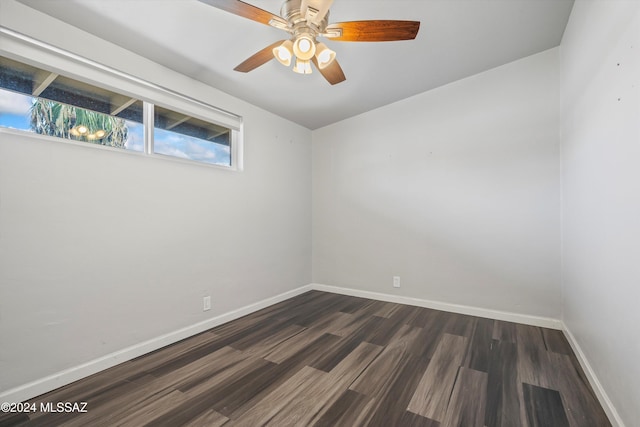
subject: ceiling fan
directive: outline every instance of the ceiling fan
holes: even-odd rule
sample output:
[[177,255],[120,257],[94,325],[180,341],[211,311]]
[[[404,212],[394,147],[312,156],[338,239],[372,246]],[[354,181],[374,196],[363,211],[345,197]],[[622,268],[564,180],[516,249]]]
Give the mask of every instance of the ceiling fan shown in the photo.
[[329,11],[334,0],[284,0],[279,16],[239,0],[199,0],[204,3],[248,19],[286,31],[292,36],[288,39],[280,40],[259,51],[233,69],[246,73],[264,64],[274,58],[287,67],[294,63],[293,71],[303,74],[310,74],[312,71],[311,62],[331,85],[347,80],[336,58],[336,54],[323,43],[316,40],[320,36],[334,41],[373,42],[409,40],[415,39],[420,26],[419,21],[383,20],[352,21],[328,24]]

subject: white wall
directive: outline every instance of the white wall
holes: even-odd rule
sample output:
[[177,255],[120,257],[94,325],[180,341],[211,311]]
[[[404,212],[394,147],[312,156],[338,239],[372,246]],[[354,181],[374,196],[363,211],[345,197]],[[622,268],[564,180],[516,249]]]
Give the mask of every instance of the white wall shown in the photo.
[[[553,49],[318,130],[313,132],[313,282],[497,310],[555,318],[560,316],[560,237],[558,50]],[[401,276],[401,289],[392,288],[393,275]]]
[[563,319],[582,349],[593,369],[626,425],[635,426],[640,418],[640,312],[638,308],[640,301],[640,1],[589,1],[577,0],[561,45],[563,116],[562,124],[563,204]]
[[[245,137],[244,172],[235,172],[62,143],[52,140],[0,132],[0,393],[204,320],[309,283],[311,279],[311,135],[310,131],[90,36],[14,2],[3,0],[0,24],[79,53],[152,82],[173,89],[243,116]],[[213,310],[202,312],[202,296],[212,295]]]

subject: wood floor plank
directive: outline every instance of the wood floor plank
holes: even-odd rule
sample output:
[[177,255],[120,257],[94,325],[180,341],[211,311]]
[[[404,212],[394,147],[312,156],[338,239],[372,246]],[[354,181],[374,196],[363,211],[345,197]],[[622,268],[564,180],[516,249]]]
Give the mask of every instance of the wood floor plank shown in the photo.
[[163,415],[161,420],[150,420],[149,425],[182,425],[190,422],[215,408],[219,401],[220,390],[230,384],[237,384],[239,379],[258,371],[271,363],[263,359],[248,357],[239,363],[234,363],[233,358],[228,361],[229,367],[223,370],[192,387],[183,391],[188,399],[182,403],[174,407]]
[[346,337],[352,334],[356,331],[363,327],[366,323],[370,321],[371,317],[371,313],[360,311],[355,313],[343,313],[346,317],[343,316],[341,321],[339,325],[338,324],[334,325],[331,333],[341,336]]
[[146,399],[141,401],[134,410],[127,412],[125,416],[117,420],[113,420],[115,425],[122,427],[137,427],[146,423],[150,420],[154,420],[159,418],[188,399],[181,391],[174,390],[169,393],[160,397],[152,395]]
[[566,355],[570,355],[573,354],[571,347],[567,340],[562,331],[558,330],[546,329],[542,329],[543,337],[547,350],[553,352]]
[[237,342],[249,336],[259,341],[262,334],[274,333],[287,327],[286,322],[279,320],[273,323],[276,324],[268,326],[260,324],[251,326],[243,330],[218,338],[189,351],[185,352],[154,368],[146,370],[150,375],[161,376],[165,374],[181,368],[199,359]]
[[227,338],[235,334],[244,332],[248,329],[275,321],[278,322],[284,319],[295,325],[293,321],[294,316],[305,312],[308,308],[317,309],[318,305],[323,306],[329,299],[334,298],[329,294],[316,291],[311,291],[250,314],[243,317],[216,327],[211,331],[222,338]]
[[494,340],[511,342],[512,343],[516,343],[517,332],[516,331],[516,325],[515,323],[498,320],[494,320],[494,328],[492,337]]
[[408,406],[409,411],[440,422],[444,419],[458,370],[462,363],[467,345],[467,338],[444,333],[431,361],[420,382]]
[[347,313],[354,313],[364,308],[371,300],[366,299],[364,298],[348,296],[341,296],[339,299],[346,302],[340,309],[339,311]]
[[438,427],[442,425],[438,422],[408,411],[405,411],[402,416],[399,423],[394,425],[406,427]]
[[373,402],[373,398],[356,392],[352,390],[347,389],[323,414],[314,425],[314,427],[324,427],[347,426],[355,427],[365,425],[365,421],[371,406]]
[[376,328],[366,340],[371,343],[382,346],[388,345],[393,336],[406,324],[402,319],[395,319],[391,318],[389,319],[376,316],[371,316],[372,319],[380,320]]
[[395,303],[379,301],[375,301],[376,303],[375,310],[372,314],[380,317],[389,318],[397,311],[403,306]]
[[559,392],[558,391],[523,383],[524,400],[526,408],[528,427],[569,427],[569,422],[566,415]]
[[418,326],[424,326],[421,321],[424,321],[423,310],[421,307],[406,305],[400,305],[400,308],[396,310],[390,318],[402,322],[406,324]]
[[454,335],[466,337],[470,337],[474,327],[477,318],[469,316],[461,316],[455,313],[443,312],[438,312],[437,316],[444,318],[444,325],[443,332]]
[[[429,359],[415,355],[411,350],[416,345],[420,335],[421,329],[408,325],[403,325],[390,344],[384,350],[351,385],[350,389],[356,390],[373,398],[372,403],[369,407],[369,413],[364,418],[364,425],[376,426],[381,425],[405,425],[407,417],[411,418],[407,413],[406,409],[417,387],[419,382],[429,363]],[[424,421],[423,417],[417,417],[412,422]]]
[[324,334],[291,357],[278,364],[264,360],[264,365],[256,366],[256,370],[247,370],[228,380],[220,381],[216,384],[209,387],[208,392],[213,402],[212,407],[222,414],[231,418],[236,418],[251,408],[257,402],[295,374],[300,368],[317,362],[321,355],[323,349],[335,346],[338,338],[328,334]]
[[[397,334],[397,339],[393,340],[393,345],[388,345],[355,382],[351,384],[350,389],[369,396],[380,396],[389,384],[394,382],[398,375],[397,371],[403,368],[402,360],[405,354],[410,353],[409,349],[419,337],[420,329],[412,327],[408,325],[405,325]],[[415,375],[421,375],[417,371]]]
[[426,371],[429,359],[417,357],[410,353],[407,353],[402,356],[395,371],[398,374],[390,380],[384,383],[384,386],[377,390],[370,411],[366,418],[366,425],[374,426],[383,425],[387,425],[391,426],[402,425],[401,420],[405,417],[406,409],[418,386],[421,377],[418,373]]
[[252,357],[230,347],[223,347],[223,348],[193,361],[193,362],[178,369],[158,375],[156,370],[148,374],[158,379],[158,384],[162,383],[184,392],[203,387],[202,384],[207,382],[214,378],[219,382],[221,378],[225,378],[235,372],[244,370],[260,359]]
[[607,427],[611,425],[605,413],[594,394],[592,389],[584,378],[584,374],[581,374],[576,368],[577,362],[571,361],[571,356],[552,352],[549,356],[554,374],[550,380],[552,388],[559,391],[571,427]]
[[311,425],[319,421],[327,410],[331,407],[344,392],[348,386],[369,364],[381,351],[382,347],[367,343],[362,343],[346,358],[328,373],[309,367],[304,367],[295,375],[259,402],[239,419],[234,421],[234,425],[241,426],[272,425],[278,426],[293,425]]
[[443,427],[456,427],[460,426],[471,427],[483,427],[485,419],[486,400],[487,388],[487,373],[463,367],[461,367],[459,371],[447,410],[443,422],[441,423]]
[[339,333],[340,329],[350,322],[354,315],[348,313],[338,312],[329,312],[325,317],[319,320],[310,326],[309,329],[330,333],[334,335],[344,336],[345,334]]
[[268,354],[264,356],[265,359],[275,363],[280,363],[289,358],[294,356],[295,354],[315,341],[325,334],[322,330],[317,330],[310,328],[308,328],[280,343],[274,347]]
[[423,328],[427,326],[431,322],[434,317],[437,317],[438,311],[431,309],[422,307],[418,307],[418,309],[407,323],[410,325]]
[[489,359],[488,372],[487,399],[485,415],[485,426],[490,427],[508,427],[520,425],[521,415],[519,393],[520,389],[517,372],[517,347],[515,343],[507,341],[498,341],[493,341]]
[[254,406],[254,405],[297,373],[302,367],[315,365],[323,356],[323,350],[337,346],[339,338],[329,334],[324,334],[320,338],[303,348],[291,357],[260,372],[254,372],[244,383],[234,384],[227,384],[226,389],[221,389],[215,406],[220,408],[220,412],[235,420]]
[[224,377],[219,376],[214,378],[205,385],[188,391],[190,396],[195,396],[201,394],[206,394],[209,401],[209,408],[215,409],[223,415],[227,416],[240,405],[254,397],[256,393],[258,393],[268,386],[264,384],[273,374],[278,365],[263,359],[252,359],[252,363],[246,366],[244,369],[236,371],[233,375],[228,375]]
[[23,425],[28,424],[30,419],[28,414],[19,412],[12,413],[11,411],[6,413],[0,413],[0,427],[9,427]]
[[428,319],[426,324],[423,328],[417,343],[412,350],[416,356],[420,356],[428,358],[432,358],[441,339],[446,325],[447,317],[440,315],[440,312],[434,312]]
[[494,326],[494,320],[480,318],[475,321],[467,353],[465,358],[464,365],[472,369],[479,371],[488,372],[489,361],[492,342],[492,337]]
[[316,368],[327,372],[332,370],[340,363],[355,349],[363,342],[368,342],[376,344],[373,339],[380,330],[387,319],[375,316],[370,316],[368,320],[360,325],[360,327],[346,337],[340,340],[339,344],[334,347],[325,349],[325,355],[316,362],[310,365]]
[[554,373],[550,370],[551,365],[542,335],[541,329],[537,327],[525,325],[516,325],[517,337],[518,361],[518,373],[520,382],[539,386],[547,388],[551,388],[551,378]]
[[[289,414],[295,407],[296,399],[304,393],[314,384],[318,384],[329,374],[310,367],[305,367],[300,370],[283,384],[260,401],[247,412],[234,421],[233,425],[238,427],[245,426],[249,427],[273,424],[273,420],[278,414],[282,414],[286,410]],[[292,425],[291,420],[287,420],[283,425]]]
[[231,347],[238,349],[242,349],[243,353],[258,357],[264,357],[275,349],[279,345],[305,330],[307,328],[297,325],[290,325],[282,329],[281,329],[272,334],[268,334],[264,338],[250,341],[239,346],[234,343]]
[[213,410],[209,410],[198,417],[184,424],[183,427],[220,427],[226,424],[230,420],[227,418]]

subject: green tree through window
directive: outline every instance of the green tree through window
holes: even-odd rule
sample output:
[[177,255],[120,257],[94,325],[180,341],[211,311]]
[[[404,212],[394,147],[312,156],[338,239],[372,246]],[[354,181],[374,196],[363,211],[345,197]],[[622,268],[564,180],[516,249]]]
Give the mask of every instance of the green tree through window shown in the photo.
[[125,148],[128,135],[126,120],[100,113],[40,98],[35,98],[31,110],[31,128],[35,133],[121,148]]

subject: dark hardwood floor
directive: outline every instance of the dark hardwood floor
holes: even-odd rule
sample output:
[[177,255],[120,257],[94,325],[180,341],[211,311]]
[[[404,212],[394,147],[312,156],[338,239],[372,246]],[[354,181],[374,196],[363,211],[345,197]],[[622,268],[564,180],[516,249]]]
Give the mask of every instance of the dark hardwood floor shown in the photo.
[[32,400],[36,405],[61,402],[86,402],[86,413],[0,414],[0,425],[48,426],[263,426],[459,426],[598,427],[611,426],[561,331],[449,313],[435,310],[313,291],[309,292],[61,388]]

